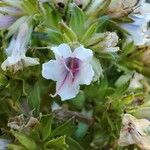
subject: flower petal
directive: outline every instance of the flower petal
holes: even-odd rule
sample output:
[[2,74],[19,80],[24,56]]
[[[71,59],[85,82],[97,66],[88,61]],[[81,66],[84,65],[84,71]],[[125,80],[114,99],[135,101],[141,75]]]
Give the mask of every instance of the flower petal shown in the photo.
[[5,15],[0,14],[0,29],[6,29],[10,26],[15,22],[17,18],[13,16]]
[[15,43],[15,38],[12,38],[10,43],[9,44],[8,49],[7,47],[6,52],[7,56],[13,55],[12,54],[12,53]]
[[71,56],[72,52],[70,48],[67,44],[62,44],[57,47],[52,47],[51,49],[54,53],[56,58],[66,58]]
[[71,57],[75,57],[83,61],[85,61],[90,62],[93,56],[93,54],[92,50],[84,48],[85,47],[81,46],[77,48],[76,48],[73,53],[73,56]]
[[42,67],[42,75],[44,78],[54,80],[54,81],[61,80],[61,78],[63,78],[65,76],[64,73],[66,69],[65,68],[63,64],[62,65],[60,61],[52,60],[51,60],[48,62],[43,64]]
[[62,101],[74,98],[78,93],[79,91],[79,84],[76,84],[72,82],[72,77],[69,72],[64,79],[63,77],[63,80],[61,80],[57,81],[56,86],[56,94],[58,94],[61,98]]
[[79,72],[79,73],[76,77],[76,82],[79,82],[79,84],[84,84],[89,85],[91,83],[94,76],[94,71],[91,64],[82,64],[81,69]]

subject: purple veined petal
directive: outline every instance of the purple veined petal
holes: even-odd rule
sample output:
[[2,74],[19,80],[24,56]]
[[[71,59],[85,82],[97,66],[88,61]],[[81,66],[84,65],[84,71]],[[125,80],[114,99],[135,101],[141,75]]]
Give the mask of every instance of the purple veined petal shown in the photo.
[[53,47],[50,49],[54,52],[56,59],[59,58],[64,58],[71,57],[72,52],[70,48],[67,44],[62,44],[57,47]]
[[42,67],[42,76],[47,79],[50,79],[55,81],[60,80],[65,77],[64,73],[66,72],[66,69],[61,61],[51,60],[48,62],[43,64]]
[[88,85],[92,82],[94,75],[94,71],[91,64],[84,64],[84,62],[81,66],[81,68],[79,72],[76,77],[75,82],[77,82],[79,84],[84,84]]
[[12,25],[17,19],[17,17],[6,15],[4,15],[0,14],[0,29],[6,29]]
[[62,80],[57,81],[56,84],[56,94],[58,94],[61,98],[62,101],[74,98],[79,92],[79,88],[80,88],[79,84],[74,84],[76,83],[72,82],[72,75],[68,72],[66,72],[66,74],[64,78],[62,78]]
[[[76,76],[72,70],[71,71],[68,62],[69,64],[71,58],[65,58],[67,59],[63,61],[62,59],[56,60],[52,60],[47,63],[43,64],[42,75],[43,77],[47,79],[51,79],[55,81],[57,81],[56,84],[56,91],[54,95],[50,95],[53,97],[56,97],[54,96],[59,95],[63,101],[64,100],[70,99],[76,96],[79,91],[79,83],[74,80],[76,80]],[[64,61],[66,63],[66,67],[64,63]],[[68,64],[69,66],[67,66]]]
[[93,54],[92,50],[84,48],[85,47],[81,46],[77,48],[76,48],[73,53],[72,56],[73,57],[75,57],[81,60],[82,61],[90,62],[93,56]]

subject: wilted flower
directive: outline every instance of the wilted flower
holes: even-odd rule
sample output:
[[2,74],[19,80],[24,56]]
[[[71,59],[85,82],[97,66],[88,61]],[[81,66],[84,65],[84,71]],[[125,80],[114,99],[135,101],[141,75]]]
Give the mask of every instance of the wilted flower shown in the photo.
[[94,73],[91,63],[90,65],[91,58],[92,60],[93,55],[92,51],[81,46],[77,48],[72,52],[70,47],[66,44],[62,44],[57,47],[53,47],[51,48],[55,55],[56,60],[51,60],[48,62],[43,64],[42,69],[42,76],[47,79],[51,79],[55,81],[57,81],[56,84],[56,94],[54,95],[60,95],[62,100],[65,100],[73,98],[78,94],[80,86],[78,86],[84,84],[89,85],[93,79]]
[[131,13],[140,6],[142,5],[140,4],[144,1],[142,0],[112,0],[110,6],[109,4],[108,13],[109,15],[114,18],[119,18],[127,15]]
[[107,32],[105,33],[104,34],[104,40],[101,41],[100,44],[103,49],[103,52],[115,52],[119,51],[119,47],[117,47],[118,42],[119,38],[117,34],[114,32]]
[[125,114],[123,117],[123,118],[122,122],[123,126],[120,132],[120,137],[118,143],[121,146],[127,146],[131,144],[135,144],[139,146],[142,149],[146,150],[150,150],[150,143],[149,145],[150,138],[150,134],[148,133],[150,125],[150,122],[146,119],[137,119],[133,116],[129,114]]
[[14,117],[9,119],[7,126],[14,130],[22,131],[23,130],[27,130],[33,128],[38,124],[39,124],[39,123],[38,119],[31,116],[32,117],[25,118],[23,114],[22,114],[18,116],[16,116]]
[[25,23],[20,26],[19,31],[16,38],[15,36],[14,36],[11,41],[9,46],[6,50],[6,52],[8,56],[8,58],[2,63],[1,67],[5,72],[8,69],[13,70],[15,72],[19,70],[21,70],[25,67],[31,66],[39,64],[39,62],[37,58],[26,57],[25,55],[27,50],[27,46],[29,38],[30,38],[31,30],[28,25],[29,24]]

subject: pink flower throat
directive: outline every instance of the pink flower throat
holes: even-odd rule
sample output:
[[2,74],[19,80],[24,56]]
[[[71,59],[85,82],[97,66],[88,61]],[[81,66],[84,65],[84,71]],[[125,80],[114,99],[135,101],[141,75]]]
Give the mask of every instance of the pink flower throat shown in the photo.
[[78,72],[80,69],[81,60],[77,58],[74,57],[70,57],[66,59],[66,65],[69,71],[71,71],[71,72],[74,77]]

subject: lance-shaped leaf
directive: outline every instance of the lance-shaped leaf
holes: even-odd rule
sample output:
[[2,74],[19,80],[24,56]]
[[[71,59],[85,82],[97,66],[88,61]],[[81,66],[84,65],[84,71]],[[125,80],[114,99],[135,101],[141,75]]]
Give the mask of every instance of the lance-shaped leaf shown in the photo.
[[66,141],[67,140],[68,147],[69,145],[68,150],[83,150],[83,149],[79,143],[72,138],[71,137],[67,137]]
[[40,123],[40,128],[39,129],[42,135],[42,137],[43,141],[47,139],[51,133],[51,129],[52,121],[53,119],[51,115],[44,115],[46,116],[42,116]]
[[36,143],[31,139],[24,134],[22,133],[16,132],[12,132],[16,139],[28,150],[36,150],[37,148]]
[[71,9],[71,13],[70,26],[73,31],[78,35],[81,35],[84,31],[85,19],[83,11],[77,6],[78,5],[73,4]]
[[53,129],[52,136],[67,135],[69,136],[73,134],[73,133],[76,129],[76,127],[73,121],[73,119],[69,119],[69,120],[60,126],[58,127],[54,130]]
[[82,38],[81,41],[82,42],[86,41],[86,40],[91,38],[93,34],[95,34],[97,27],[98,23],[97,25],[97,21],[96,23],[92,24],[89,28],[85,33]]
[[65,23],[61,22],[60,25],[60,29],[63,31],[61,32],[65,34],[65,37],[66,35],[68,39],[73,42],[73,41],[77,41],[77,36],[76,35],[71,28],[68,27]]
[[45,147],[47,148],[56,149],[60,150],[59,149],[63,150],[67,150],[68,145],[66,143],[65,138],[67,137],[64,136],[60,136],[62,137],[59,137],[55,139],[48,141],[50,142],[45,143]]
[[37,82],[31,90],[31,92],[29,96],[29,103],[33,110],[34,108],[36,112],[39,112],[40,104],[41,100],[40,91],[40,83]]

